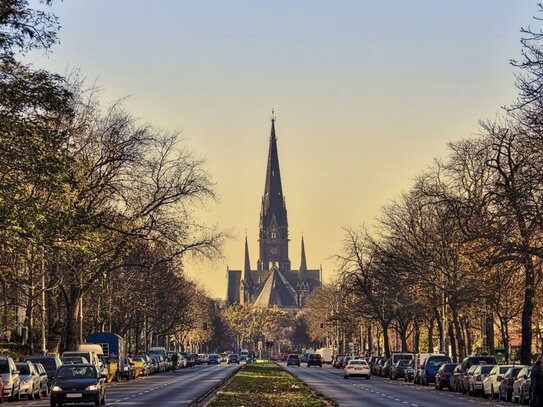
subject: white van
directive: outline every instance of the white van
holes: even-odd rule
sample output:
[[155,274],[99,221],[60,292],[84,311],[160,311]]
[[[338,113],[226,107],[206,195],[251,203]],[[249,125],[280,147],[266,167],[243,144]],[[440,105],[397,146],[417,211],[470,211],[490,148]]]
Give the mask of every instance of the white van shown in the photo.
[[331,364],[333,359],[333,352],[332,348],[319,348],[316,353],[321,355],[322,363]]

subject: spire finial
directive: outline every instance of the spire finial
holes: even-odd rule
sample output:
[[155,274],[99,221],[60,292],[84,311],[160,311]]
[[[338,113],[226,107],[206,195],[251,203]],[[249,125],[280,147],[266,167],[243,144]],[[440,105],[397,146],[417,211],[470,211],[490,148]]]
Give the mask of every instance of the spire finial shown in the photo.
[[273,107],[272,110],[271,121],[274,122],[276,118],[275,114],[275,110]]

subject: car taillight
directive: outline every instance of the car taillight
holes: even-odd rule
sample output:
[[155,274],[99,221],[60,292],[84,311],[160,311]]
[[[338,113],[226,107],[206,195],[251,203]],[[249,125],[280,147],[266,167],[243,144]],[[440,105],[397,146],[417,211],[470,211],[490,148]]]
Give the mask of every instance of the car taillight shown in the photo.
[[476,381],[481,381],[481,376],[479,375],[478,374],[475,378]]
[[347,366],[347,369],[351,369],[355,368],[351,365]]

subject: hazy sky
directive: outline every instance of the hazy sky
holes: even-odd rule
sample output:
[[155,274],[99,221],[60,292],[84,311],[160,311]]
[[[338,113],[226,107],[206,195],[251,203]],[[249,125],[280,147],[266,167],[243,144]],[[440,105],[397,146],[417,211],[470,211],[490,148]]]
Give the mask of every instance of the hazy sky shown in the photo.
[[265,1],[67,0],[53,3],[62,25],[60,42],[49,56],[31,55],[31,59],[38,65],[62,73],[77,66],[90,81],[97,79],[105,103],[129,95],[124,106],[139,118],[166,129],[179,129],[195,154],[206,159],[220,199],[200,212],[199,220],[232,232],[236,239],[226,242],[223,259],[211,264],[188,264],[188,272],[217,297],[226,297],[226,265],[239,269],[243,264],[243,237],[247,229],[253,267],[256,267],[259,212],[264,183],[271,110],[275,106],[281,170],[289,217],[292,265],[298,267],[302,229],[310,268],[323,266],[325,280],[334,276],[334,265],[329,257],[341,250],[342,226],[373,223],[383,205],[410,187],[415,176],[431,164],[433,158],[446,153],[446,143],[478,132],[478,119],[492,119],[515,95],[513,70],[508,62],[519,55],[519,28],[532,23],[531,17],[537,13],[537,1],[516,0],[382,1]]

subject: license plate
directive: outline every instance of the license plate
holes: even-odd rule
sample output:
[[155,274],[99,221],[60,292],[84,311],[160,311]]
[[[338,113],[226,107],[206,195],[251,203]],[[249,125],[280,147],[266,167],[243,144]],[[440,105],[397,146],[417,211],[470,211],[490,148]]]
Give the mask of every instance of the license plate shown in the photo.
[[66,394],[66,397],[69,398],[81,398],[82,396],[82,394],[80,393],[70,393]]
[[355,368],[355,370],[363,370],[363,368],[357,368],[359,367]]

